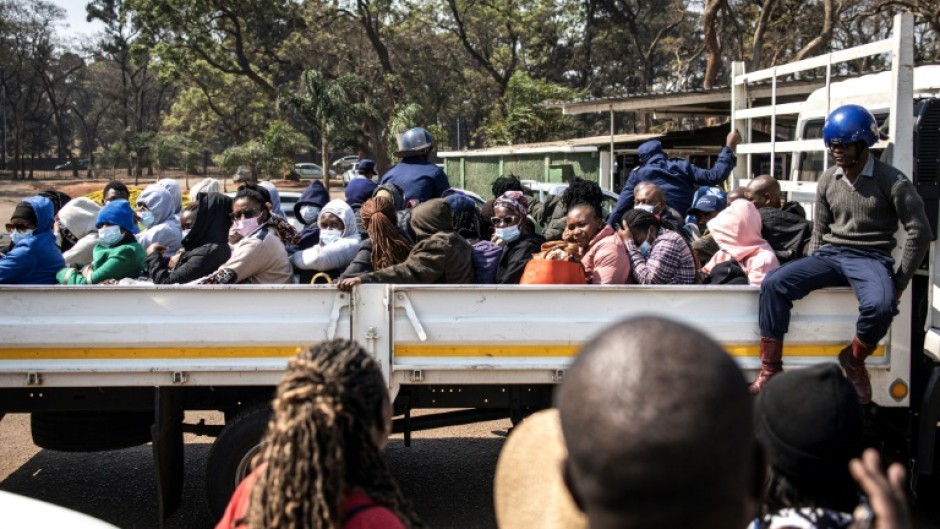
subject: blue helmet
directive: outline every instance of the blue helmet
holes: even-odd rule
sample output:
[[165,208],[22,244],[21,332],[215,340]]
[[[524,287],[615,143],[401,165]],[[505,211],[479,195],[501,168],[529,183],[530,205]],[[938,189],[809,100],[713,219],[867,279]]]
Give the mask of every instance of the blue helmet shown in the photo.
[[823,138],[826,146],[831,147],[832,142],[847,144],[858,142],[863,142],[870,147],[879,140],[880,134],[876,120],[870,111],[859,105],[850,104],[841,106],[832,111],[827,118],[823,130]]
[[397,136],[398,150],[393,155],[400,157],[406,157],[424,153],[433,149],[434,143],[430,133],[427,129],[420,127],[415,127]]

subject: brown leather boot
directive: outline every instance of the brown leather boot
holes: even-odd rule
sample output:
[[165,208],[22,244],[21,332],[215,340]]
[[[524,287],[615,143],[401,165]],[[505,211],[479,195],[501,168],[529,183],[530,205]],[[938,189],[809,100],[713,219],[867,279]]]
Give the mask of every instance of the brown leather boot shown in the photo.
[[756,379],[749,385],[748,389],[751,395],[755,395],[759,394],[764,385],[769,381],[771,377],[782,371],[782,357],[783,341],[767,337],[762,337],[760,343],[760,349],[761,369]]
[[860,404],[867,404],[871,402],[872,396],[872,390],[869,375],[864,365],[865,359],[873,353],[877,346],[870,346],[862,343],[856,336],[850,345],[841,350],[838,357],[841,366],[845,372],[847,378],[853,386],[857,394]]

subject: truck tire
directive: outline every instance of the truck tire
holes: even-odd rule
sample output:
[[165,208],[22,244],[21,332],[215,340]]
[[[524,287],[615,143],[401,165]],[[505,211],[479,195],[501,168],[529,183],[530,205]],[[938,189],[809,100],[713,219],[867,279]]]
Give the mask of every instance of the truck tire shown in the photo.
[[153,411],[116,411],[114,412],[44,412],[31,414],[31,431],[34,444],[42,448],[66,452],[83,452],[113,450],[137,446],[151,441],[151,426],[153,422]]
[[262,436],[266,429],[271,413],[270,406],[266,403],[248,406],[233,416],[232,420],[228,422],[210,448],[206,463],[206,499],[214,521],[220,519],[237,485],[250,472],[252,460],[259,449]]

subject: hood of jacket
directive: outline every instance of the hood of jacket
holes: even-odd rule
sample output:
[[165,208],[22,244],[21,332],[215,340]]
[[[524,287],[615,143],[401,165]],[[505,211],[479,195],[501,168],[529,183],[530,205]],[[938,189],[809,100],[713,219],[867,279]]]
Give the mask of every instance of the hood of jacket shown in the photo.
[[165,223],[169,219],[175,215],[176,211],[171,194],[163,186],[156,184],[150,184],[138,197],[137,202],[145,204],[149,210],[153,213],[155,218],[154,225]]
[[452,209],[450,205],[445,199],[433,199],[422,203],[412,209],[410,224],[415,232],[418,242],[438,232],[454,232]]
[[26,198],[22,201],[28,204],[34,211],[37,220],[33,235],[38,235],[47,232],[51,232],[54,218],[54,206],[52,201],[48,198],[37,195]]
[[221,193],[199,193],[197,197],[198,203],[195,221],[189,233],[182,241],[183,248],[189,251],[206,244],[215,243],[221,245],[227,245],[229,232],[232,222],[230,215],[232,210],[233,199]]
[[174,179],[161,179],[155,183],[167,190],[173,200],[174,208],[174,214],[179,214],[182,209],[182,194],[180,185]]
[[295,218],[303,222],[302,216],[299,210],[304,206],[313,205],[321,208],[330,202],[330,197],[328,192],[319,180],[313,180],[303,192],[298,200],[293,206]]
[[97,203],[86,197],[78,197],[65,205],[59,212],[59,220],[62,225],[76,237],[80,239],[96,229],[96,220],[101,208]]
[[639,161],[644,164],[653,162],[664,161],[666,158],[661,142],[657,140],[650,140],[640,145],[637,150]]
[[745,260],[762,249],[773,252],[772,248],[761,236],[762,223],[760,213],[754,204],[747,200],[736,200],[714,218],[707,223],[708,229],[721,249],[725,250],[743,265]]
[[286,216],[281,207],[281,203],[278,190],[275,185],[267,181],[263,181],[257,184],[268,191],[272,205],[271,212],[285,218]]
[[319,220],[322,215],[329,213],[334,215],[344,222],[344,229],[341,237],[347,238],[354,235],[358,236],[359,232],[354,211],[345,201],[338,199],[329,202],[322,208],[318,216],[317,223],[319,227]]
[[191,187],[189,191],[189,201],[195,201],[199,192],[210,193],[214,192],[216,193],[221,192],[221,186],[219,180],[209,177],[207,177]]

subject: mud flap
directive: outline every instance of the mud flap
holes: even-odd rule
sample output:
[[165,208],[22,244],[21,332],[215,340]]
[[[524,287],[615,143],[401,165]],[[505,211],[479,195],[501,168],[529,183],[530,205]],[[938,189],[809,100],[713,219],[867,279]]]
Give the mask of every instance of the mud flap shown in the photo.
[[158,387],[155,391],[155,420],[151,429],[154,461],[156,471],[158,495],[158,516],[160,529],[164,528],[166,520],[179,508],[181,502],[184,473],[183,433],[182,426],[183,417],[182,394],[181,388],[170,388]]

